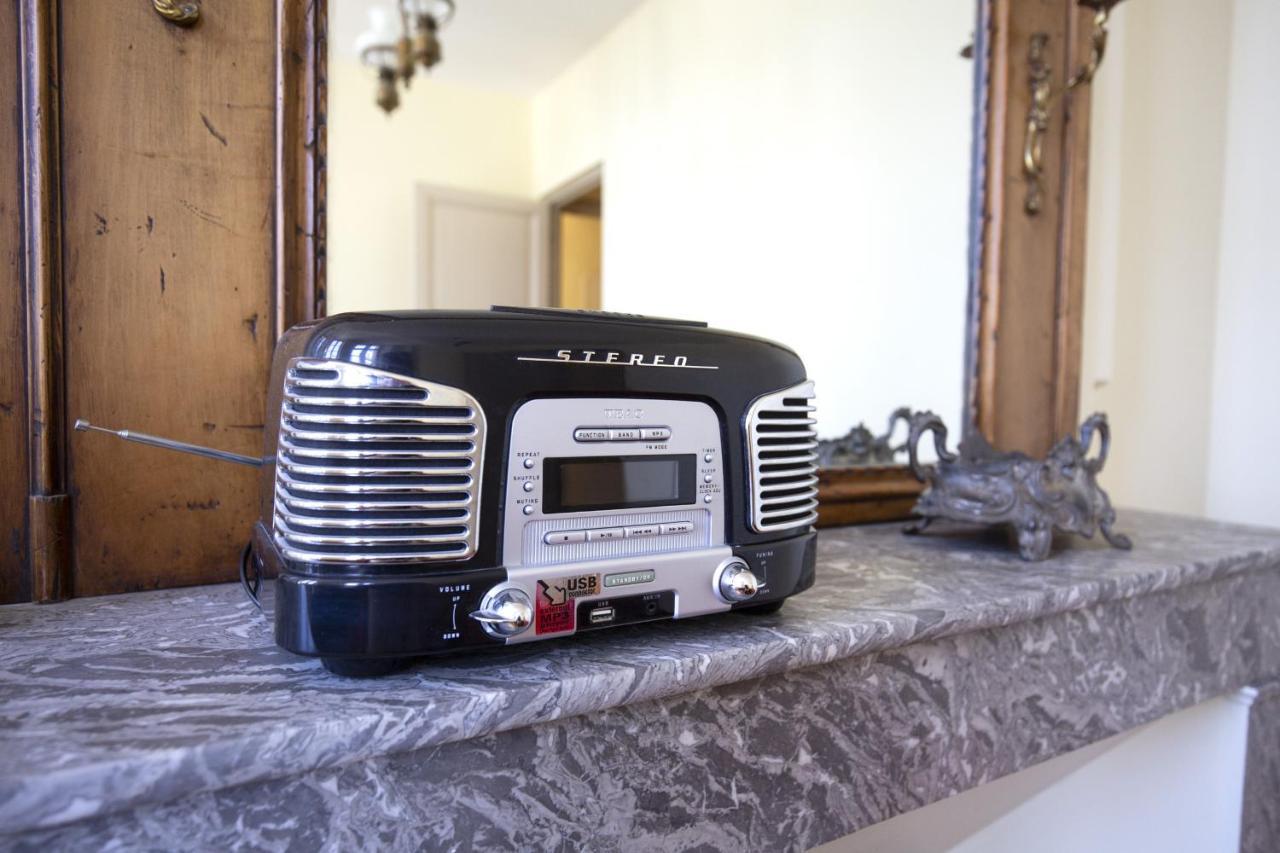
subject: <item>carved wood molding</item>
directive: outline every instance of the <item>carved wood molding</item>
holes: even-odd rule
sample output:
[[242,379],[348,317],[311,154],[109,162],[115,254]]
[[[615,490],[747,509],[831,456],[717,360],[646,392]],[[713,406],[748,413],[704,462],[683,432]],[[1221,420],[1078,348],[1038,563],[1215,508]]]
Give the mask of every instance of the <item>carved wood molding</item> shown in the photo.
[[865,467],[823,469],[819,471],[819,527],[898,520],[907,518],[923,487],[905,466],[871,466]]
[[323,2],[298,3],[293,0],[276,0],[276,60],[275,327],[277,339],[291,324],[325,315],[325,231],[327,127],[327,4]]
[[58,95],[58,4],[52,0],[21,0],[18,11],[21,91],[20,107],[22,142],[22,269],[27,321],[27,441],[30,466],[28,529],[30,585],[33,601],[51,601],[70,594],[70,522],[67,495],[64,358],[64,299],[62,266],[60,101]]
[[974,188],[977,211],[967,370],[969,420],[996,448],[1043,455],[1059,438],[1074,431],[1077,422],[1081,361],[1090,89],[1082,86],[1067,93],[1058,101],[1041,141],[1041,209],[1033,214],[1026,211],[1022,152],[1038,74],[1048,73],[1054,89],[1065,89],[1071,73],[1089,59],[1093,12],[1069,0],[1030,4],[1008,0],[981,0],[975,54],[979,67],[979,97],[985,97],[981,185]]

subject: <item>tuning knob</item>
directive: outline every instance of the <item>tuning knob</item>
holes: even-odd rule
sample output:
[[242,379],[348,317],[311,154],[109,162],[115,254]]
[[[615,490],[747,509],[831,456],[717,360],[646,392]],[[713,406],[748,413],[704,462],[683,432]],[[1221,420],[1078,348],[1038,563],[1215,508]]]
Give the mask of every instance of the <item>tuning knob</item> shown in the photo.
[[533,609],[529,597],[523,590],[511,587],[490,590],[482,600],[480,609],[469,614],[471,618],[479,622],[487,634],[497,638],[506,638],[518,635],[529,627],[533,618]]
[[715,586],[718,594],[722,600],[731,603],[735,603],[749,600],[757,594],[759,587],[759,581],[744,561],[734,558],[723,564],[718,573]]

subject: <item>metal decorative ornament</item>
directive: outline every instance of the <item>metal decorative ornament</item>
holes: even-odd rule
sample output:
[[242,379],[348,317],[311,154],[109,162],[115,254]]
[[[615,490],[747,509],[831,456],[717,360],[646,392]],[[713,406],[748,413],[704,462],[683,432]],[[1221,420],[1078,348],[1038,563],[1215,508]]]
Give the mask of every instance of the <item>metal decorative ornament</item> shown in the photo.
[[906,443],[894,445],[892,437],[899,422],[909,423],[913,412],[908,406],[896,408],[890,415],[885,432],[877,437],[862,421],[841,438],[820,440],[818,449],[818,465],[824,468],[841,467],[893,465],[897,456],[906,451]]
[[[1116,514],[1105,491],[1095,481],[1106,460],[1110,442],[1109,427],[1104,413],[1092,414],[1081,426],[1079,437],[1067,436],[1055,445],[1044,460],[1034,459],[1021,452],[998,452],[975,430],[963,439],[956,454],[945,449],[947,430],[941,418],[932,412],[920,412],[911,418],[907,447],[911,472],[928,486],[912,510],[922,518],[904,528],[906,533],[922,533],[936,518],[982,525],[1008,525],[1016,535],[1021,558],[1033,562],[1049,557],[1055,530],[1092,537],[1098,529],[1109,544],[1122,549],[1132,548],[1131,538],[1114,530]],[[920,464],[917,451],[920,440],[931,431],[939,461],[933,467]],[[1087,457],[1095,433],[1101,444],[1096,457]]]

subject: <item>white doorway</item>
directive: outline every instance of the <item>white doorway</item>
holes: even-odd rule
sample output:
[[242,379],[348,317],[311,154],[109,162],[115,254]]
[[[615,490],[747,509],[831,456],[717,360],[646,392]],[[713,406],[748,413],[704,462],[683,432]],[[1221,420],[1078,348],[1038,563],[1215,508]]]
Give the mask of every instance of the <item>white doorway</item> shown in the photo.
[[538,205],[525,199],[485,194],[419,184],[417,190],[416,232],[417,256],[416,279],[420,306],[433,309],[485,309],[493,305],[536,306],[542,303],[542,248],[545,242]]

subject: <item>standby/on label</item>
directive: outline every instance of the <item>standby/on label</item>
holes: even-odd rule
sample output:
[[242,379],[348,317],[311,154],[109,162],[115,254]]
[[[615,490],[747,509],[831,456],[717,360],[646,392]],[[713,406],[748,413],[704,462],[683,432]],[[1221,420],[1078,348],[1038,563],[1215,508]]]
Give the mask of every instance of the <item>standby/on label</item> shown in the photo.
[[571,631],[575,629],[576,599],[600,593],[600,575],[595,573],[538,580],[535,611],[535,631],[538,635]]

